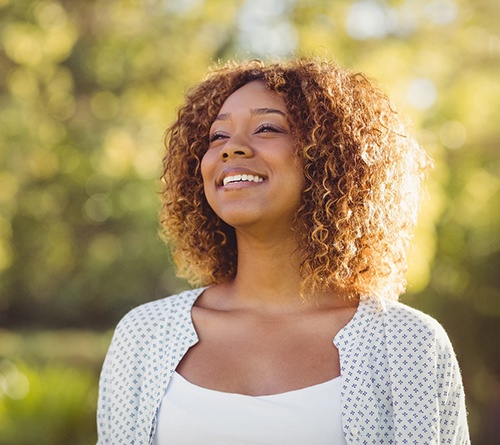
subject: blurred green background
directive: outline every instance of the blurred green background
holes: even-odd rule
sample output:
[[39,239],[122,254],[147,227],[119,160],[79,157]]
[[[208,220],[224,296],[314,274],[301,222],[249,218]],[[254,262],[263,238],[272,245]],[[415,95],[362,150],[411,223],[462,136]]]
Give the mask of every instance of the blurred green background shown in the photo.
[[201,79],[214,60],[281,57],[299,51],[337,59],[340,63],[378,79],[402,113],[412,118],[415,135],[436,160],[410,260],[409,291],[401,300],[433,315],[445,326],[453,342],[462,367],[474,445],[500,444],[500,248],[499,237],[500,215],[500,2],[494,0],[211,0],[0,0],[0,445],[89,445],[95,442],[95,409],[98,373],[115,324],[132,306],[176,292],[188,285],[175,278],[168,253],[156,234],[162,137],[188,87]]

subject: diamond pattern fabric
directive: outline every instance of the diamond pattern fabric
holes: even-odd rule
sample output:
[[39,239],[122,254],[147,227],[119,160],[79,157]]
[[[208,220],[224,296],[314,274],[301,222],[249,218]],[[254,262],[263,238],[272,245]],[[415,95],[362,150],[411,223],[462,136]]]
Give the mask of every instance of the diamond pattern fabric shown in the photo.
[[[342,388],[341,392],[343,433],[348,444],[379,445],[470,445],[463,389],[459,367],[449,338],[440,324],[429,316],[398,302],[371,298],[362,298],[354,317],[332,340],[340,353]],[[98,409],[98,445],[110,444],[151,445],[155,433],[158,410],[173,373],[187,350],[198,341],[191,317],[191,307],[204,288],[200,288],[142,305],[129,312],[117,326],[101,372]]]

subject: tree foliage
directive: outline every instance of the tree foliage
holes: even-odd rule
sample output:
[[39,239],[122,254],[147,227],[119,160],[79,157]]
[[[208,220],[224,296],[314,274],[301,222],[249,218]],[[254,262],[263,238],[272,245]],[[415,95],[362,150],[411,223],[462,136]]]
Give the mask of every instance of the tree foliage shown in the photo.
[[497,79],[500,66],[499,2],[492,0],[345,0],[340,2],[300,0],[107,0],[0,0],[0,323],[12,327],[111,326],[132,306],[176,291],[186,284],[175,279],[167,251],[157,237],[158,183],[163,135],[187,87],[202,78],[207,68],[219,59],[284,56],[297,52],[336,58],[341,63],[379,80],[402,112],[411,117],[416,135],[436,161],[412,256],[409,294],[404,300],[434,315],[444,324],[458,351],[470,400],[472,429],[478,441],[489,440],[482,414],[500,398],[489,390],[500,382],[500,360],[496,347],[500,314],[500,249],[498,231],[500,224],[500,162],[499,158],[500,86]]

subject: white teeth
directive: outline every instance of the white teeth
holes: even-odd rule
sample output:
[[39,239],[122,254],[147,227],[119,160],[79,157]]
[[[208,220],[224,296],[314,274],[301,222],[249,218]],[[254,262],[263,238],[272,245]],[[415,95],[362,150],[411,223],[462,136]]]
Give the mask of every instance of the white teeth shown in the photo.
[[264,178],[254,175],[243,174],[241,175],[237,174],[239,175],[234,175],[225,177],[223,180],[223,184],[224,186],[228,184],[228,183],[241,182],[263,182]]

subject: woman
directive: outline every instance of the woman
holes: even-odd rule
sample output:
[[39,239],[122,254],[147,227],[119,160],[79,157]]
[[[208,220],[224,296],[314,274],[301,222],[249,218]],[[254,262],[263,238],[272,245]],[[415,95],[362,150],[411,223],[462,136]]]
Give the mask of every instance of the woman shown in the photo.
[[167,240],[171,243],[180,275],[205,286],[133,309],[118,325],[101,374],[98,415],[99,443],[125,444],[469,444],[463,389],[458,366],[449,339],[435,320],[396,301],[404,289],[405,253],[416,218],[422,174],[429,162],[425,154],[408,134],[387,98],[362,75],[349,72],[330,62],[301,59],[269,65],[257,61],[220,67],[188,93],[176,121],[167,132],[161,221]]

